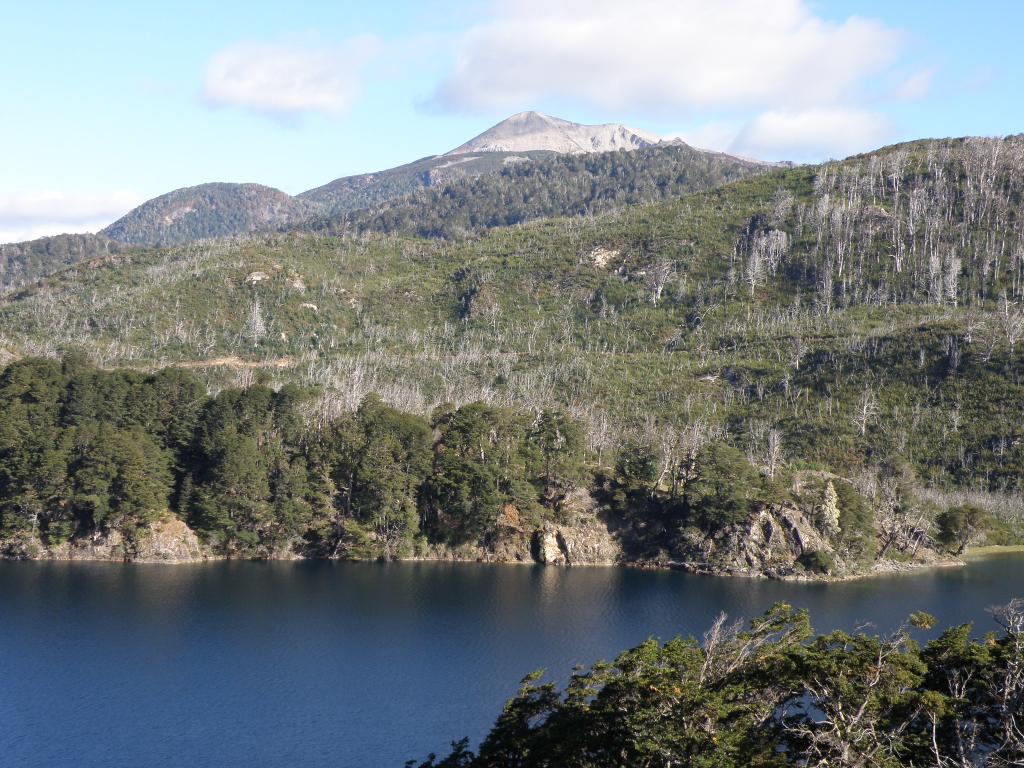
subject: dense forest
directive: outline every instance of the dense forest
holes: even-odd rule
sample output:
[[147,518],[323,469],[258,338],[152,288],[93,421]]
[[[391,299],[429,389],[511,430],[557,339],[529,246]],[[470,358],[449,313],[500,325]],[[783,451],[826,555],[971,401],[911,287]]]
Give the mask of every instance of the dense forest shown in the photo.
[[433,156],[380,172],[343,177],[294,196],[259,184],[210,183],[178,189],[147,201],[96,234],[65,235],[0,246],[0,288],[14,287],[42,278],[65,265],[119,250],[179,245],[222,238],[283,231],[400,231],[436,236],[453,236],[473,230],[566,213],[606,211],[625,204],[666,199],[768,171],[772,166],[716,153],[698,151],[680,143],[633,152],[617,151],[586,155],[586,159],[547,152],[483,152],[452,156]]
[[523,153],[483,152],[454,157],[442,155],[428,157],[384,171],[338,178],[324,185],[299,194],[296,198],[312,205],[322,215],[339,216],[350,212],[374,208],[394,199],[406,197],[426,188],[449,183],[458,179],[494,173],[511,163],[543,158],[551,153],[541,151]]
[[185,519],[223,555],[270,556],[292,549],[313,556],[394,557],[411,555],[426,538],[458,543],[488,535],[505,505],[514,504],[523,516],[550,514],[563,487],[582,478],[580,429],[558,413],[528,415],[477,404],[437,411],[432,420],[399,412],[370,397],[352,414],[324,423],[307,409],[307,396],[293,385],[274,391],[260,384],[207,397],[205,385],[186,372],[170,368],[151,374],[99,371],[73,355],[61,361],[34,359],[11,364],[0,377],[0,529],[7,534],[30,533],[47,543],[118,530],[130,542],[137,531],[170,512]]
[[[429,418],[398,411],[370,395],[352,412],[328,416],[317,409],[315,397],[292,384],[275,391],[260,383],[207,396],[205,385],[191,373],[170,367],[151,374],[96,369],[77,354],[60,360],[30,359],[10,364],[0,376],[0,530],[8,555],[31,554],[24,549],[117,532],[124,539],[126,559],[139,532],[169,514],[187,522],[217,555],[251,557],[305,556],[391,559],[425,554],[428,545],[487,547],[512,523],[530,532],[568,515],[564,501],[580,487],[606,502],[609,522],[619,528],[628,558],[641,559],[662,551],[678,555],[688,530],[714,533],[745,522],[752,512],[769,505],[805,504],[822,538],[844,557],[872,562],[879,549],[871,503],[846,481],[820,476],[794,497],[786,484],[755,469],[740,451],[719,440],[702,445],[666,479],[657,457],[647,445],[624,443],[605,469],[586,448],[582,426],[560,411],[525,412],[477,403],[439,406]],[[998,533],[1000,524],[975,506],[962,505],[936,511],[934,541],[957,554],[986,527]],[[831,553],[807,551],[800,564],[809,571],[832,571]],[[914,505],[911,486],[899,480],[894,487],[905,516]],[[880,546],[893,546],[894,531]]]
[[745,627],[719,619],[699,641],[678,638],[663,645],[651,640],[608,662],[574,672],[563,692],[534,673],[523,680],[519,694],[508,703],[475,754],[466,740],[455,744],[451,754],[441,759],[432,756],[419,768],[580,768],[592,766],[692,766],[696,768],[870,767],[945,766],[998,768],[1024,765],[1024,601],[992,610],[998,631],[976,638],[970,625],[952,626],[922,646],[913,637],[933,629],[934,617],[919,612],[911,616],[903,628],[887,636],[840,632],[814,636],[807,613],[781,603]]
[[208,183],[170,192],[145,202],[102,230],[99,235],[126,245],[153,246],[180,244],[204,239],[245,234],[276,229],[303,218],[314,210],[302,201],[276,189],[256,184]]

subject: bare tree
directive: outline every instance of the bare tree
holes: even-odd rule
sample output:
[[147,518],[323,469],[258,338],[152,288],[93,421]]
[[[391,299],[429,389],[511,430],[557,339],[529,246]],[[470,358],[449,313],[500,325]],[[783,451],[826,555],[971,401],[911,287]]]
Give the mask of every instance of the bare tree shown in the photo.
[[266,322],[265,322],[259,297],[254,297],[250,307],[247,324],[247,333],[254,346],[258,345],[262,339],[266,336],[267,330]]
[[674,272],[674,266],[672,262],[667,260],[661,260],[651,267],[648,271],[646,277],[646,284],[650,301],[656,306],[660,301],[664,289]]
[[879,408],[876,393],[868,386],[866,386],[857,402],[852,419],[854,425],[857,429],[860,436],[864,436],[869,425],[872,423],[879,413]]

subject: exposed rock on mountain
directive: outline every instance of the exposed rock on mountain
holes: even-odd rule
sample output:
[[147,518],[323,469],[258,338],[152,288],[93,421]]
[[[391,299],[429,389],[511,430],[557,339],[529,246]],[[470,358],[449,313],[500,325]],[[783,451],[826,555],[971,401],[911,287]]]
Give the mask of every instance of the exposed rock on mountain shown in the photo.
[[519,152],[545,150],[559,153],[576,154],[623,150],[632,150],[657,144],[661,141],[659,137],[618,124],[586,125],[575,123],[529,110],[509,117],[468,142],[448,152],[449,156],[477,152]]

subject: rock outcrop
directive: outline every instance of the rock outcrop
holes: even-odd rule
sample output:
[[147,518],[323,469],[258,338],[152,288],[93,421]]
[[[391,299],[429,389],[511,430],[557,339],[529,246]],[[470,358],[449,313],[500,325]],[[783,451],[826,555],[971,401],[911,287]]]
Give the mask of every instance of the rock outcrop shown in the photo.
[[128,540],[120,531],[115,530],[93,536],[78,538],[48,547],[36,536],[29,534],[18,534],[0,542],[0,557],[7,559],[41,559],[63,561],[104,561],[185,563],[202,561],[209,558],[195,533],[182,521],[176,518],[168,518],[154,523],[137,531],[135,536]]
[[601,518],[596,502],[585,489],[576,489],[562,503],[560,513],[561,522],[547,522],[534,533],[532,547],[534,559],[539,563],[561,565],[610,565],[622,560],[622,550],[618,541]]
[[798,564],[802,557],[811,553],[818,553],[831,559],[835,557],[834,548],[822,536],[803,512],[794,506],[784,505],[776,507],[764,507],[751,514],[743,523],[731,525],[709,534],[690,529],[684,532],[679,549],[685,556],[673,565],[696,571],[775,577],[789,576],[803,570]]
[[176,517],[149,527],[136,544],[131,560],[141,562],[191,562],[205,559],[198,536],[183,522]]

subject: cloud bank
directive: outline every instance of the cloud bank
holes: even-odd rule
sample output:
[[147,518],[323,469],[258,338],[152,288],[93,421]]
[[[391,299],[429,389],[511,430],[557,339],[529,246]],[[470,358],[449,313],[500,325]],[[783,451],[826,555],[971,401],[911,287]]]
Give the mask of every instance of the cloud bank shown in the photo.
[[72,194],[60,192],[36,190],[0,196],[0,243],[16,242],[63,233],[97,232],[140,203],[143,198],[134,192],[123,190],[90,194]]
[[210,58],[206,70],[202,98],[209,105],[241,108],[258,113],[277,115],[316,112],[336,115],[344,113],[360,95],[362,89],[361,74],[363,67],[376,56],[380,44],[373,36],[360,36],[328,48],[311,48],[294,45],[262,43],[240,43],[221,50]]
[[[726,114],[743,116],[724,123],[720,116],[696,133],[730,138],[730,144],[717,149],[782,152],[791,147],[810,147],[825,156],[859,149],[885,135],[886,119],[862,105],[874,79],[889,72],[900,52],[903,34],[876,21],[853,16],[839,23],[816,16],[803,0],[638,0],[500,0],[492,6],[490,19],[469,29],[458,42],[455,66],[434,91],[432,105],[456,113],[509,111],[551,101],[572,102],[611,113],[634,112],[675,119]],[[905,85],[908,94],[922,90],[922,82]]]

